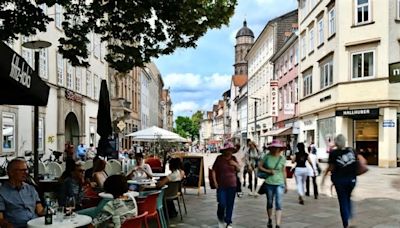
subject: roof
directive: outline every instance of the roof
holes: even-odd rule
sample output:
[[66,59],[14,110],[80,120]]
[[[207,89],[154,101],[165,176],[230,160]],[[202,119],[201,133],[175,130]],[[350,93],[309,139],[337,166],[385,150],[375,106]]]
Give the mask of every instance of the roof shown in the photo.
[[247,75],[240,74],[242,75],[234,75],[233,74],[232,79],[234,86],[241,87],[247,83]]
[[243,27],[237,32],[236,37],[237,38],[243,36],[250,36],[254,38],[254,34],[252,30],[247,27],[247,23],[246,20],[244,20],[243,25]]

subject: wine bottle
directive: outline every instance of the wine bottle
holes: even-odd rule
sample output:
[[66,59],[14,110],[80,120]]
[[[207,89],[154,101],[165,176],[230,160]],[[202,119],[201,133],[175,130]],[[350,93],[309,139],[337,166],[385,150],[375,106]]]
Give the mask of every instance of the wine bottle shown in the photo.
[[50,205],[50,199],[48,198],[46,198],[45,203],[46,203],[45,210],[45,225],[49,225],[52,224],[53,218],[53,212]]

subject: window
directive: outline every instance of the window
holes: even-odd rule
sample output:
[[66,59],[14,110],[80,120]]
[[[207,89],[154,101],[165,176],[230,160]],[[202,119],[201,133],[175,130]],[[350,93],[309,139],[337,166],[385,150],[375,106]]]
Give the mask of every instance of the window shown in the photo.
[[91,71],[87,70],[86,73],[86,94],[88,97],[92,97],[93,96],[92,93],[92,78]]
[[298,45],[296,45],[295,50],[295,65],[297,65],[299,61],[299,49]]
[[47,5],[43,3],[43,4],[38,5],[39,8],[42,9],[43,12],[46,16],[47,14],[47,9],[48,9]]
[[99,79],[98,75],[94,74],[93,80],[94,90],[93,88],[93,93],[94,99],[97,99],[98,97],[98,85]]
[[59,85],[63,86],[64,84],[64,60],[61,54],[59,53],[58,52],[56,56],[57,62],[57,81],[58,85]]
[[294,100],[293,86],[293,82],[289,82],[288,87],[288,103],[294,103],[294,102],[293,98]]
[[318,22],[318,45],[321,45],[324,41],[324,24],[323,24],[324,22],[322,17]]
[[79,93],[81,93],[81,82],[82,72],[82,68],[78,67],[74,70],[76,70],[75,73],[75,90]]
[[311,94],[312,92],[312,74],[310,73],[303,76],[303,97],[305,97]]
[[355,8],[356,12],[355,13],[355,18],[356,24],[360,24],[369,22],[370,20],[371,15],[370,10],[371,10],[370,7],[371,5],[369,0],[355,0],[356,7]]
[[314,49],[314,28],[311,28],[309,31],[309,52],[312,52]]
[[60,29],[62,29],[63,16],[62,7],[61,5],[57,4],[55,4],[55,26]]
[[301,58],[304,58],[306,55],[306,50],[307,52],[306,47],[306,39],[304,34],[301,38]]
[[71,64],[69,63],[67,63],[67,71],[66,82],[66,86],[67,88],[72,90],[73,88],[73,68]]
[[281,110],[283,106],[283,89],[281,88],[280,87],[279,92],[278,105],[279,103],[278,109]]
[[294,63],[294,59],[292,58],[294,58],[293,53],[294,52],[293,47],[292,47],[290,51],[289,58],[289,68],[291,69],[292,68]]
[[298,90],[298,78],[296,78],[294,82],[294,96],[295,102],[298,102],[299,98],[298,100],[298,93],[299,95]]
[[47,79],[48,77],[48,49],[41,49],[39,53],[39,73],[40,77]]
[[321,65],[321,76],[320,80],[321,86],[320,88],[322,89],[333,84],[333,60],[329,60],[328,62]]
[[330,10],[328,14],[329,25],[328,26],[329,32],[329,36],[330,36],[334,34],[335,34],[336,30],[335,25],[336,27],[335,22],[335,9],[333,8],[331,9]]
[[39,118],[38,127],[38,151],[42,153],[44,153],[44,134],[45,136],[44,131],[44,118],[42,117]]
[[[34,68],[34,64],[33,51],[29,49],[27,49],[23,47],[22,48],[22,52],[21,54],[22,56],[29,65],[33,68]],[[22,39],[22,44],[28,42],[29,40],[29,38],[25,36],[23,36]]]
[[3,113],[2,118],[2,132],[3,142],[2,140],[3,147],[3,151],[6,152],[10,152],[15,150],[15,140],[16,136],[15,131],[15,114],[9,113]]
[[375,72],[374,65],[374,51],[365,51],[367,52],[356,53],[352,54],[352,79],[359,79],[367,77],[373,77]]

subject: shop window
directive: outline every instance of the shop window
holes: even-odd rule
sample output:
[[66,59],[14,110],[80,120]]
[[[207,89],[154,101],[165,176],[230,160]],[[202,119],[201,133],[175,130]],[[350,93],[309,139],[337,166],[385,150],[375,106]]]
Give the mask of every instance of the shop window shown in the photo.
[[2,132],[3,142],[2,140],[3,150],[5,152],[10,152],[15,150],[15,114],[9,113],[3,113],[2,118]]
[[334,137],[335,137],[336,133],[336,121],[335,117],[330,117],[332,118],[327,118],[318,120],[317,124],[318,130],[318,140],[317,144],[319,148],[324,148],[327,150],[329,149],[330,145],[332,145]]

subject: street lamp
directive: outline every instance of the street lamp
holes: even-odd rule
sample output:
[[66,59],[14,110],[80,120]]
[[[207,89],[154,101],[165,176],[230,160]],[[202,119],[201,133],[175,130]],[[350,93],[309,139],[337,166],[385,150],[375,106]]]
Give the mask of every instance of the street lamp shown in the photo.
[[[34,178],[37,182],[38,178],[38,159],[39,129],[39,108],[36,104],[34,107],[34,133],[33,135],[34,139],[33,143],[34,161]],[[39,76],[39,51],[44,48],[47,48],[51,46],[51,43],[46,41],[41,40],[37,40],[35,41],[31,41],[23,43],[22,45],[24,48],[31,49],[35,51],[35,65],[34,70],[35,74]]]
[[254,138],[256,142],[256,144],[258,144],[257,129],[257,101],[261,101],[261,98],[254,97],[250,97],[250,99],[254,99]]

